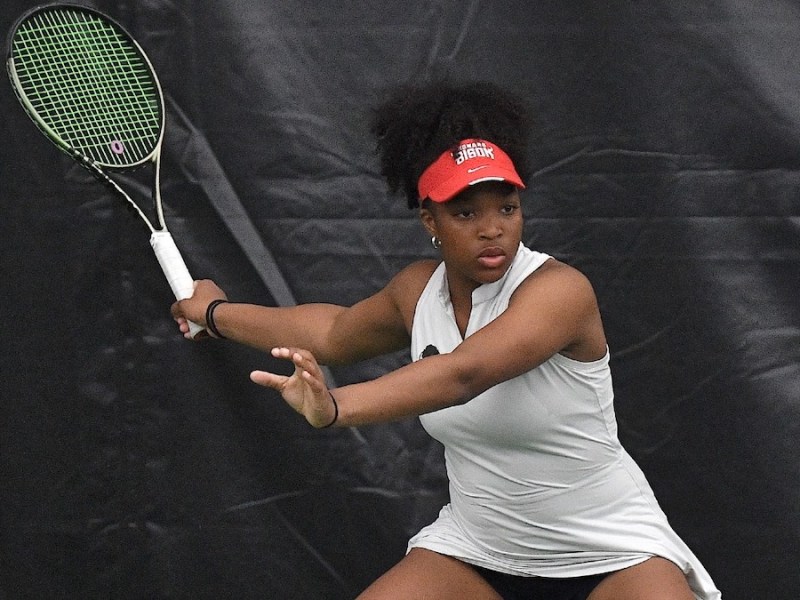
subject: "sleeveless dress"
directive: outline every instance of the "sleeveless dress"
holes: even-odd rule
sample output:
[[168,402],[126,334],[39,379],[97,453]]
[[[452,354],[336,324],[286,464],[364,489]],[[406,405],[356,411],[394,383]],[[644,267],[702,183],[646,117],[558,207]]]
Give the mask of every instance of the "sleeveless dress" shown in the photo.
[[[704,567],[670,526],[643,473],[618,440],[608,351],[599,361],[580,362],[558,354],[528,373],[494,386],[467,403],[420,416],[425,431],[443,444],[451,498],[434,523],[424,528],[409,541],[408,549],[422,547],[491,570],[520,576],[575,577],[620,570],[657,555],[672,561],[684,571],[697,600],[715,600],[722,597]],[[462,341],[450,300],[444,264],[439,265],[419,298],[412,327],[411,358],[419,361],[432,352],[449,353]],[[521,245],[509,270],[499,281],[476,288],[466,337],[501,315],[518,285],[551,257]]]

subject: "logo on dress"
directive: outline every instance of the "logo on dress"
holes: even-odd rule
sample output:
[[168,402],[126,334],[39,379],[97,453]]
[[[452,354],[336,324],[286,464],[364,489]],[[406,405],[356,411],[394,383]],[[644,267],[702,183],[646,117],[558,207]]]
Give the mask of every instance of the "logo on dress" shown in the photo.
[[421,359],[430,356],[438,355],[439,353],[438,349],[433,345],[428,345],[422,352],[419,357]]

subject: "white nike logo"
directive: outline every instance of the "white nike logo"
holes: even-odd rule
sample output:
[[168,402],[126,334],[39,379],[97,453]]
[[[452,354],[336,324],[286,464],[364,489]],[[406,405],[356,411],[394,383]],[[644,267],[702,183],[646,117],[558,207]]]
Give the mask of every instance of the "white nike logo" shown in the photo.
[[480,166],[468,169],[467,172],[468,173],[470,174],[482,169],[488,167],[488,165],[483,165],[481,166]]

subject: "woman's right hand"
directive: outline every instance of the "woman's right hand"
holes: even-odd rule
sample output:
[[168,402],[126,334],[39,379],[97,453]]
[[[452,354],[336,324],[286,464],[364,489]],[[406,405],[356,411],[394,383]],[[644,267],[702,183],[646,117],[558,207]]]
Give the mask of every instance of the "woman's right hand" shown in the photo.
[[[218,299],[227,300],[226,293],[211,280],[199,280],[194,282],[194,291],[192,296],[186,299],[177,301],[171,305],[171,314],[177,323],[182,334],[188,339],[192,339],[189,329],[188,321],[205,325],[206,310],[211,302]],[[205,335],[198,335],[193,339],[201,339],[209,336]]]

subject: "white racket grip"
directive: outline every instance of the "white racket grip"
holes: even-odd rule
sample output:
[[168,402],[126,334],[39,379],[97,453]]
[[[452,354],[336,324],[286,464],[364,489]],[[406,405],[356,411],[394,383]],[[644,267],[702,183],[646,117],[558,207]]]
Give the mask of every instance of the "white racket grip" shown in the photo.
[[[155,231],[150,238],[150,243],[161,267],[175,296],[179,300],[191,297],[194,291],[194,282],[178,249],[171,234],[167,231]],[[189,321],[190,334],[192,338],[205,329],[194,322]]]

